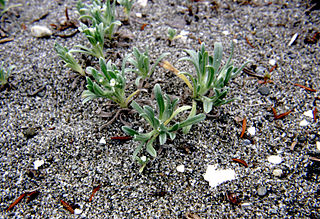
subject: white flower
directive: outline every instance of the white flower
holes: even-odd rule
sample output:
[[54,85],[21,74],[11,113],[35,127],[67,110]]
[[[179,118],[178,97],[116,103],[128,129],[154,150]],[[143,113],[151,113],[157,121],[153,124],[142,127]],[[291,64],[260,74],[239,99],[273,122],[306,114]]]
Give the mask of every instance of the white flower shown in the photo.
[[111,79],[110,82],[110,86],[113,87],[117,84],[116,83],[115,79]]

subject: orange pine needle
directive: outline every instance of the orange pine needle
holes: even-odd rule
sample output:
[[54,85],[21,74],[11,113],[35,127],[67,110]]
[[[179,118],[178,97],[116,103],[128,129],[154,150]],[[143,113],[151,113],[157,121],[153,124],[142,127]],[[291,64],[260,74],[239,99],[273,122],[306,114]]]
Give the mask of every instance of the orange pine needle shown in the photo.
[[280,114],[276,116],[275,115],[275,119],[280,119],[286,116],[292,112],[294,110],[292,109],[287,112]]
[[74,210],[71,205],[66,202],[62,200],[60,200],[60,201],[64,208],[68,210],[71,214],[74,214]]
[[202,42],[200,38],[199,39],[198,37],[198,42],[201,46]]
[[235,158],[233,158],[231,159],[235,162],[237,162],[245,166],[246,167],[248,167],[247,163],[243,160]]
[[91,195],[89,199],[89,202],[91,202],[96,192],[100,189],[101,185],[100,183],[98,186],[94,188]]
[[245,133],[247,122],[246,118],[244,118],[243,121],[242,127],[242,131],[240,137],[240,138],[244,138],[243,137]]
[[145,23],[143,24],[142,25],[140,29],[141,31],[145,30],[143,29],[149,24]]
[[40,192],[37,190],[27,193],[28,198],[27,199],[26,203],[27,201],[27,203],[33,200],[38,196]]
[[9,207],[8,207],[6,211],[9,211],[23,199],[26,195],[26,193],[21,194]]
[[245,36],[246,41],[249,45],[250,47],[255,48],[250,42],[248,38],[246,37]]
[[272,111],[274,115],[274,119],[275,118],[277,117],[277,113],[275,108],[273,107],[272,106]]
[[274,71],[277,67],[277,64],[276,64],[268,71],[270,72]]
[[315,107],[313,111],[313,116],[314,122],[317,122],[317,115],[318,111],[316,107]]
[[300,84],[296,83],[294,85],[305,89],[306,90],[310,91],[311,92],[317,92],[317,90],[310,88]]

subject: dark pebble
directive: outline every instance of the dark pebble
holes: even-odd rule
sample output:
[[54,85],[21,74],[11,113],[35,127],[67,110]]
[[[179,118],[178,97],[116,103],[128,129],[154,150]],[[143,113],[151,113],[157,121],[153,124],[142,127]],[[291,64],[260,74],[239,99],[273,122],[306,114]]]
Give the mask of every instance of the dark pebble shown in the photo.
[[248,139],[244,139],[242,143],[243,143],[244,146],[250,145],[251,143],[252,142]]
[[301,143],[303,143],[307,140],[305,136],[298,136],[297,140]]
[[258,90],[260,94],[265,96],[269,95],[270,91],[271,90],[267,87],[260,87]]

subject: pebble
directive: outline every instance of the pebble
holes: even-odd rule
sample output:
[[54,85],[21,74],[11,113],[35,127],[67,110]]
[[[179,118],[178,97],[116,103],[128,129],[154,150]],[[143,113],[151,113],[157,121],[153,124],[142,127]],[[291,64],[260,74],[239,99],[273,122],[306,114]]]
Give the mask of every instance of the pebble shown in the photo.
[[180,166],[176,166],[178,167],[176,168],[178,172],[184,172],[185,170],[185,166],[183,165],[178,165]]
[[262,86],[264,87],[260,87],[258,90],[258,92],[262,95],[266,96],[270,94],[270,89],[268,87]]
[[256,72],[260,75],[265,75],[265,74],[267,70],[265,67],[259,66],[256,68]]
[[74,210],[74,214],[77,215],[81,214],[82,212],[82,210],[77,208]]
[[33,36],[39,38],[44,37],[48,37],[52,35],[52,31],[48,28],[45,26],[36,25],[31,28],[31,32]]
[[259,196],[265,196],[267,193],[267,188],[264,186],[260,186],[257,190]]
[[276,60],[275,59],[271,59],[270,61],[269,59],[269,64],[273,66],[276,64]]
[[148,0],[138,0],[137,3],[138,4],[143,7],[146,7],[148,2]]
[[319,150],[320,152],[320,142],[318,140],[316,143],[317,150]]
[[279,177],[282,175],[283,171],[280,169],[274,169],[273,171],[273,175]]
[[247,129],[247,132],[252,136],[254,136],[256,134],[256,130],[255,127],[251,127]]
[[298,136],[297,140],[301,143],[305,142],[307,139],[306,137],[302,135],[303,136]]
[[34,169],[37,170],[38,170],[38,168],[44,164],[44,161],[42,160],[36,160],[34,163]]
[[243,145],[245,145],[246,146],[251,144],[251,141],[248,139],[244,139],[243,141]]
[[212,187],[215,187],[224,182],[234,180],[232,179],[236,179],[236,175],[235,171],[231,169],[217,170],[216,171],[217,165],[217,164],[215,165],[208,165],[208,167],[204,176],[204,179],[210,183],[208,184]]
[[302,114],[308,117],[313,118],[313,111],[311,110],[309,110],[305,112]]
[[309,122],[308,121],[304,119],[305,120],[302,120],[299,124],[299,126],[304,127],[309,125]]
[[99,142],[99,144],[106,144],[106,142],[105,137],[102,137]]
[[272,155],[268,157],[268,161],[273,164],[280,164],[282,162],[282,158],[280,156],[274,155]]

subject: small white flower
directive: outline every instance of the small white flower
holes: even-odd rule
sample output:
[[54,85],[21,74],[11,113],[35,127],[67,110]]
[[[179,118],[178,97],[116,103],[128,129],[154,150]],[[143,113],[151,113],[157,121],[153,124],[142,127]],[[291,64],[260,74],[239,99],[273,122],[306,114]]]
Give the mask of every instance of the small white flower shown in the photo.
[[117,84],[116,83],[115,79],[111,79],[110,82],[110,86],[113,87]]

